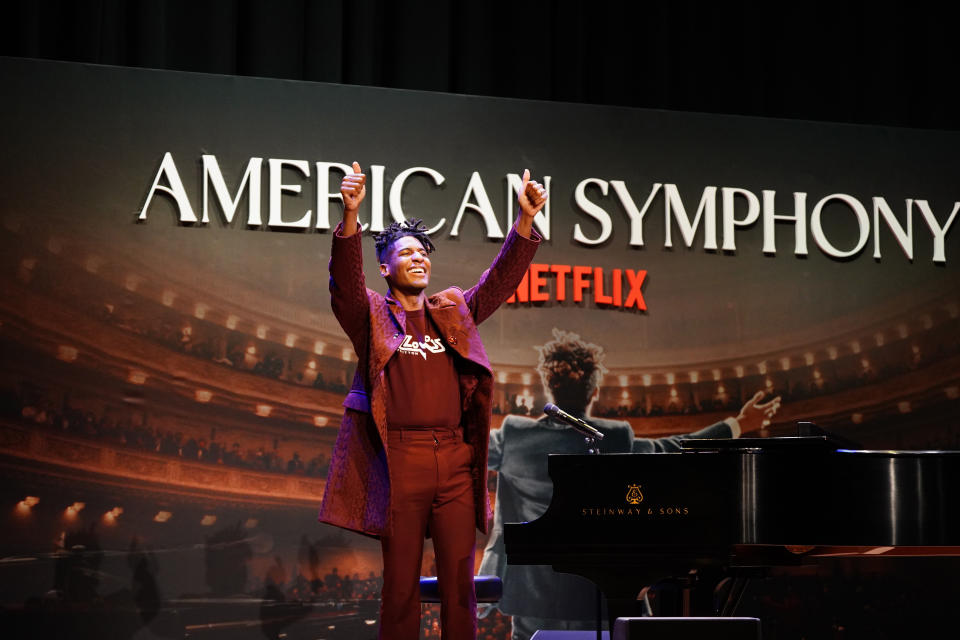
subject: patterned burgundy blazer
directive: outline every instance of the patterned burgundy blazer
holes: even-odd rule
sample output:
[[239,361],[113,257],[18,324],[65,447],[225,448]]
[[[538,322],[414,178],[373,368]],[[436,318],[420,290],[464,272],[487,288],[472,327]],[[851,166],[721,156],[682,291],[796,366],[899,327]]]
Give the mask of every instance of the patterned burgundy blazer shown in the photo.
[[[387,436],[385,366],[401,344],[405,334],[405,312],[397,302],[366,287],[362,266],[361,233],[341,237],[342,223],[334,230],[329,270],[333,312],[353,344],[359,360],[352,386],[343,403],[345,410],[334,447],[318,520],[377,537],[390,531],[390,482],[388,453],[384,445]],[[534,230],[532,239],[523,238],[512,228],[491,266],[482,275],[478,283],[466,292],[454,286],[427,298],[427,312],[448,344],[461,356],[459,371],[464,438],[472,450],[472,472],[477,527],[486,534],[491,514],[486,486],[486,474],[493,380],[489,361],[476,326],[490,316],[518,287],[541,240]]]

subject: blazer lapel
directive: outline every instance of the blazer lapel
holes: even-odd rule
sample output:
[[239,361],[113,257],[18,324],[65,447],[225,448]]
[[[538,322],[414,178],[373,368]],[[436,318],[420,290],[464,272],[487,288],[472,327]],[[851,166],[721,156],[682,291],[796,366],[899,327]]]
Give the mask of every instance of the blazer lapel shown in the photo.
[[491,367],[489,360],[479,340],[471,340],[471,333],[475,334],[476,329],[465,329],[464,324],[473,325],[467,311],[458,307],[457,299],[446,296],[441,292],[427,299],[427,311],[447,345],[456,351],[460,356],[481,366],[490,371]]
[[[374,328],[369,367],[370,381],[375,380],[383,370],[386,364],[402,343],[405,333],[405,312],[399,303],[389,295],[383,298],[383,308],[379,310],[381,328]],[[383,340],[378,340],[378,335]]]

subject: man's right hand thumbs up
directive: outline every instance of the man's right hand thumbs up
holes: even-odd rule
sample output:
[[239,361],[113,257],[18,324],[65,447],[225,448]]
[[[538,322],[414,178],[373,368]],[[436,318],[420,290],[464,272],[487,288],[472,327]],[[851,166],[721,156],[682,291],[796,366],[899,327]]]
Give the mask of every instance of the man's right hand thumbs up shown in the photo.
[[356,211],[365,196],[365,186],[366,176],[361,172],[361,168],[358,162],[352,162],[353,173],[345,175],[341,183],[340,191],[343,198],[344,206],[345,210]]

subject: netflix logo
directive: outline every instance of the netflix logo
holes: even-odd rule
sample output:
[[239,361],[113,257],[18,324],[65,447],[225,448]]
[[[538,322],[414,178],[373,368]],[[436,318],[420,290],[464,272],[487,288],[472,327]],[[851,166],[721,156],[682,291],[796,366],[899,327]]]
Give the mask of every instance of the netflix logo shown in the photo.
[[575,303],[584,303],[585,295],[596,305],[611,308],[633,308],[643,311],[647,309],[642,291],[647,274],[647,270],[638,270],[614,268],[608,272],[603,267],[557,264],[532,263],[529,267],[515,293],[507,300],[506,304],[548,302],[564,303],[569,300]]

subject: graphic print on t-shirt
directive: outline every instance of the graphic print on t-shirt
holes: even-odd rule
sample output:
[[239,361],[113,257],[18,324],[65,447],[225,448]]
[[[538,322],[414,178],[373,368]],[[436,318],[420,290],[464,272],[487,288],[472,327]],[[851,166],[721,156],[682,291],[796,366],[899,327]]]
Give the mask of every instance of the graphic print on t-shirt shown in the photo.
[[421,355],[425,361],[427,357],[427,352],[434,353],[441,353],[446,350],[439,338],[431,338],[430,335],[424,335],[424,341],[419,341],[412,335],[406,334],[402,343],[399,348],[400,354],[413,355]]
[[455,350],[446,346],[440,338],[443,334],[427,315],[425,307],[414,311],[407,311],[402,341],[395,354],[385,365],[385,375],[387,391],[387,416],[388,428],[454,428],[461,422],[461,401],[459,379],[454,356]]

